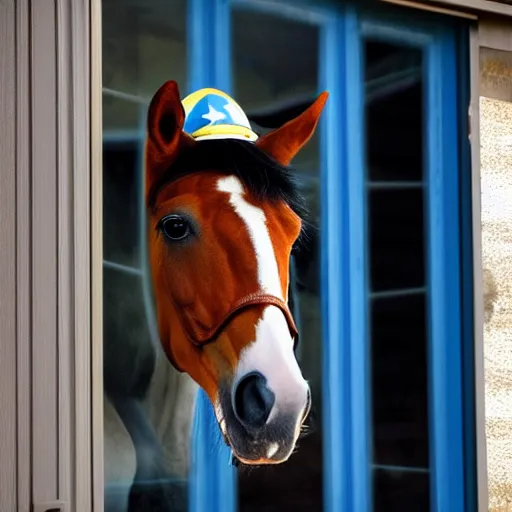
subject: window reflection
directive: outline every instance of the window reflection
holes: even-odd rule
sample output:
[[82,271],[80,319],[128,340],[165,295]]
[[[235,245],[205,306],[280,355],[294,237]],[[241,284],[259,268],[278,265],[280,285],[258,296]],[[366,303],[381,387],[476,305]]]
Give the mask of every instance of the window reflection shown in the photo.
[[[309,421],[309,433],[299,440],[297,450],[287,462],[279,466],[240,471],[238,479],[239,495],[239,511],[260,511],[264,510],[295,511],[322,510],[321,366],[322,346],[319,264],[320,214],[320,172],[319,137],[317,132],[293,162],[303,193],[307,199],[311,215],[308,236],[300,250],[295,253],[293,262],[296,279],[291,292],[301,337],[297,354],[304,376],[311,384],[313,408]],[[317,80],[318,72],[319,31],[316,26],[289,20],[276,16],[252,11],[234,10],[232,16],[233,60],[236,98],[247,113],[256,131],[262,133],[282,125],[309,105],[319,92]]]
[[512,364],[510,345],[512,338],[512,112],[512,53],[493,50],[483,48],[481,52],[480,66],[481,86],[480,110],[481,204],[484,310],[485,403],[487,450],[487,473],[489,492],[489,512],[510,511],[512,500],[512,399]]
[[103,55],[103,87],[148,100],[160,86],[171,77],[180,84],[185,83],[187,74],[186,63],[186,0],[102,0],[103,31],[102,35]]
[[172,78],[183,84],[186,76],[185,57],[185,0],[103,0],[103,134],[104,330],[104,364],[105,418],[104,431],[105,453],[105,512],[187,511],[190,432],[196,392],[196,387],[188,377],[175,371],[164,356],[157,338],[146,266],[142,168],[144,129],[148,100],[165,80]]

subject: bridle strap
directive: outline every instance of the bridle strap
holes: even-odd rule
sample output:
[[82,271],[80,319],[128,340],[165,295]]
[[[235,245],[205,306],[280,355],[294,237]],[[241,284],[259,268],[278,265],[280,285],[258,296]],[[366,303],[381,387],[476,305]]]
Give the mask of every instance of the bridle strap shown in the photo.
[[[272,305],[278,307],[283,313],[286,319],[290,333],[294,342],[294,351],[298,343],[299,334],[292,315],[286,302],[274,295],[256,292],[249,294],[237,301],[233,307],[228,312],[219,324],[200,335],[197,332],[193,334],[186,329],[187,336],[194,346],[200,348],[210,343],[215,342],[217,338],[235,316],[243,310],[255,305]],[[166,351],[169,359],[175,369],[182,373],[184,372],[177,364],[172,354],[172,350],[169,345]]]
[[190,340],[197,346],[201,346],[215,341],[218,336],[222,331],[236,315],[244,309],[258,305],[272,305],[278,307],[284,314],[295,345],[297,344],[299,334],[292,315],[286,303],[278,297],[270,294],[260,293],[253,293],[247,295],[236,302],[234,306],[230,309],[221,322],[216,326],[199,336],[195,335]]

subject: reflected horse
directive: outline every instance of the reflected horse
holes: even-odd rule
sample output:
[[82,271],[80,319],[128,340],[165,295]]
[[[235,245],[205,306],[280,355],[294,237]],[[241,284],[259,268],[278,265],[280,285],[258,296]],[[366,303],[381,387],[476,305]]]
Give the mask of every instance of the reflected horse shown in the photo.
[[104,377],[105,511],[110,512],[139,512],[147,510],[168,510],[183,511],[187,509],[187,479],[189,467],[190,434],[197,386],[187,375],[178,373],[168,362],[155,334],[155,318],[147,299],[152,297],[146,285],[147,268],[144,272],[136,271],[138,262],[145,259],[140,253],[140,223],[143,219],[143,191],[139,185],[142,175],[138,157],[140,138],[119,143],[105,140],[104,155],[104,231],[106,256],[108,260],[132,265],[135,269],[128,273],[112,265],[106,265],[103,272],[104,292]]
[[149,106],[145,157],[149,260],[155,299],[158,330],[163,349],[176,369],[187,374],[209,395],[223,437],[238,460],[248,465],[277,464],[286,461],[292,453],[311,404],[309,385],[303,378],[294,353],[298,335],[288,303],[289,263],[292,250],[300,238],[305,210],[289,164],[314,133],[328,93],[322,93],[310,107],[289,122],[254,141],[226,138],[196,140],[184,131],[185,113],[176,83],[170,80],[157,91]]
[[190,435],[197,385],[186,375],[178,373],[168,362],[160,347],[153,345],[148,327],[155,319],[147,318],[143,300],[142,280],[137,275],[127,275],[106,267],[104,271],[104,299],[105,307],[104,330],[104,375],[105,399],[104,415],[105,459],[105,512],[141,512],[147,510],[168,510],[183,511],[187,509],[187,491],[186,480],[188,471]]

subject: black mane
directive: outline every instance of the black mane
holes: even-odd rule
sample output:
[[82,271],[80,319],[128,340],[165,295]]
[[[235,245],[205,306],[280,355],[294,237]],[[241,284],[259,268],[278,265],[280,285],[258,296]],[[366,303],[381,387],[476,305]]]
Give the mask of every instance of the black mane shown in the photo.
[[148,208],[154,208],[158,194],[166,185],[178,179],[197,172],[204,172],[213,171],[236,175],[250,192],[260,200],[285,201],[302,220],[306,222],[307,214],[306,202],[299,192],[298,185],[294,170],[289,166],[283,166],[268,155],[251,142],[234,139],[199,140],[192,149],[182,152],[178,158],[155,185],[148,195]]

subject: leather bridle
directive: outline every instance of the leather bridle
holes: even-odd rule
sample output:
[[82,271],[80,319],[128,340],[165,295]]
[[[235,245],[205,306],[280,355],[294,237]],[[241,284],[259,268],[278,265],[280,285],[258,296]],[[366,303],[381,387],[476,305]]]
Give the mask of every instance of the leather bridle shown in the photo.
[[[196,321],[191,321],[189,317],[181,314],[181,321],[188,338],[192,344],[199,348],[214,342],[235,316],[244,310],[256,305],[273,306],[278,307],[283,313],[286,319],[290,333],[294,342],[294,351],[297,345],[299,337],[299,333],[287,303],[280,298],[262,291],[245,295],[234,304],[217,324],[213,326],[205,327]],[[169,345],[167,348],[167,354],[174,367],[180,372],[184,372],[177,364],[172,354],[172,349]],[[177,308],[179,312],[182,309]]]

